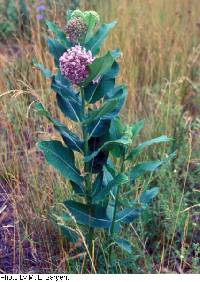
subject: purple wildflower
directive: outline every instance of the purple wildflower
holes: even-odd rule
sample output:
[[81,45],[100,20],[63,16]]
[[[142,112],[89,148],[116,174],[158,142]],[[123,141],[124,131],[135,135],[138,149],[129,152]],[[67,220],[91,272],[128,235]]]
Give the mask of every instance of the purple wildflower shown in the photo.
[[37,14],[36,17],[38,21],[39,19],[39,21],[43,19],[44,17],[44,15],[42,14]]
[[38,5],[36,5],[36,9],[37,13],[36,18],[39,22],[40,21],[44,19],[45,5],[45,0],[38,0]]
[[87,66],[93,62],[94,58],[92,55],[91,51],[88,51],[84,48],[79,45],[77,45],[69,49],[60,57],[59,61],[61,73],[63,75],[68,79],[74,84],[78,84],[82,82],[87,78],[88,74],[88,70]]
[[73,18],[69,21],[64,29],[67,35],[67,36],[72,43],[76,43],[86,34],[87,30],[87,26],[84,22],[82,18],[78,17],[79,18]]
[[45,10],[45,5],[39,5],[37,6],[36,7],[37,12],[38,11],[42,11]]

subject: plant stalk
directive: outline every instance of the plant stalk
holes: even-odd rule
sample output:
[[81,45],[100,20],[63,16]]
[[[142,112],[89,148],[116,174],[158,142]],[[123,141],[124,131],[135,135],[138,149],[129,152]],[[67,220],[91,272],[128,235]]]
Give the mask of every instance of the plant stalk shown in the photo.
[[[92,191],[91,180],[90,175],[88,172],[88,163],[85,163],[84,170],[85,174],[85,178],[86,196],[86,201],[88,205],[90,208],[90,216],[92,212],[92,203],[90,195]],[[88,134],[86,130],[85,125],[82,125],[82,130],[84,145],[84,156],[87,156],[89,152],[88,141]],[[92,258],[93,244],[94,229],[91,227],[89,227],[88,234],[88,247],[91,258]],[[84,92],[84,88],[82,86],[81,89],[82,107],[84,117],[87,113],[87,108],[85,102]]]
[[[116,194],[115,199],[115,203],[113,215],[111,228],[110,231],[110,236],[111,240],[110,241],[109,254],[108,261],[110,265],[110,261],[112,253],[113,247],[111,243],[112,243],[112,241],[114,233],[115,223],[117,211],[118,203],[119,194],[121,186],[120,188],[118,185]],[[125,169],[125,148],[123,152],[121,167],[120,170],[121,173],[123,173]]]

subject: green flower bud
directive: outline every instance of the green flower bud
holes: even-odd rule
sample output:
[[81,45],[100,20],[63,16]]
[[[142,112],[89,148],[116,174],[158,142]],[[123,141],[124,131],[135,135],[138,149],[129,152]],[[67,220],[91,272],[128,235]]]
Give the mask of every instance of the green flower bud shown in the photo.
[[84,19],[84,14],[81,10],[77,9],[73,11],[71,15],[71,18],[80,18]]

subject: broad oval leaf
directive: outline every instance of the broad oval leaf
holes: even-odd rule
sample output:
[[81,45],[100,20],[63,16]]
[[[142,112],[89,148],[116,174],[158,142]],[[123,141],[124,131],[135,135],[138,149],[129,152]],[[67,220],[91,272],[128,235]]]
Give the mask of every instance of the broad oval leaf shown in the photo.
[[52,82],[51,86],[54,91],[56,92],[57,101],[60,108],[64,115],[70,119],[76,122],[80,122],[82,119],[83,114],[82,112],[81,101],[78,93],[75,93],[71,86],[70,82],[63,77],[59,72],[56,76],[52,77]]
[[88,205],[73,201],[65,201],[64,204],[75,218],[78,223],[89,226],[95,228],[110,228],[112,223],[112,221],[108,218],[106,213],[106,209],[100,206],[96,205],[91,205],[91,207]]
[[63,139],[66,145],[71,149],[75,151],[77,151],[83,154],[83,141],[80,140],[79,137],[69,130],[66,126],[62,124],[57,120],[51,117],[51,116],[48,111],[46,111],[42,104],[38,103],[36,103],[35,107],[41,115],[42,115],[48,118],[53,124],[55,129],[59,132]]
[[75,166],[74,160],[74,156],[73,152],[69,149],[67,147],[63,146],[61,142],[56,140],[52,140],[54,141],[41,141],[37,143],[37,147],[42,151],[46,159],[49,163],[51,165],[57,170],[60,172],[63,177],[74,182],[79,185],[82,185],[83,179],[83,178],[78,170]]
[[87,42],[85,46],[87,50],[91,50],[94,56],[95,55],[99,52],[102,45],[107,36],[108,32],[116,25],[116,21],[113,22],[108,24],[103,24],[97,31],[91,39]]
[[121,211],[117,213],[116,217],[116,221],[115,221],[116,223],[120,222],[121,223],[128,224],[132,222],[139,217],[139,216],[143,210],[144,209],[140,208],[133,209],[126,208]]
[[107,132],[109,128],[110,124],[110,119],[107,119],[101,118],[97,120],[94,120],[96,121],[90,123],[87,127],[87,132],[89,136],[89,138],[94,137],[99,137],[105,134],[105,130]]

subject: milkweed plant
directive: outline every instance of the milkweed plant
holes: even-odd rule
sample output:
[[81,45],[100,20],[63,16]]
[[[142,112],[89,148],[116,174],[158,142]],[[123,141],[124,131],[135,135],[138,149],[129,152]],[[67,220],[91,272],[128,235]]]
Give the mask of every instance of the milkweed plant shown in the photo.
[[147,147],[153,144],[171,141],[166,135],[144,142],[133,148],[133,143],[144,125],[145,121],[141,120],[131,125],[125,124],[119,115],[127,95],[127,91],[124,85],[116,85],[116,77],[119,72],[119,65],[118,60],[120,53],[119,49],[108,51],[103,55],[99,55],[103,43],[111,29],[115,26],[116,22],[100,25],[100,16],[94,11],[84,11],[76,10],[67,12],[67,26],[62,30],[53,23],[47,20],[47,26],[54,35],[54,39],[48,38],[48,45],[49,51],[54,58],[57,71],[53,74],[41,64],[36,64],[43,74],[51,80],[51,88],[55,92],[58,106],[66,118],[74,123],[73,130],[69,129],[67,125],[53,118],[41,103],[36,102],[36,108],[39,113],[47,118],[53,125],[55,129],[61,136],[60,140],[40,141],[36,145],[42,152],[47,162],[57,170],[69,183],[73,191],[69,199],[63,199],[62,212],[53,216],[65,237],[73,243],[80,241],[86,243],[81,247],[85,249],[85,272],[89,268],[98,270],[98,261],[97,246],[100,236],[103,238],[104,256],[106,256],[107,265],[112,265],[112,259],[115,249],[119,248],[125,253],[132,253],[132,244],[121,235],[124,228],[140,217],[141,213],[148,209],[150,204],[158,192],[158,187],[145,187],[137,199],[132,199],[133,188],[137,178],[147,173],[151,173],[174,157],[174,153],[161,160],[148,161],[136,163],[138,155]]

